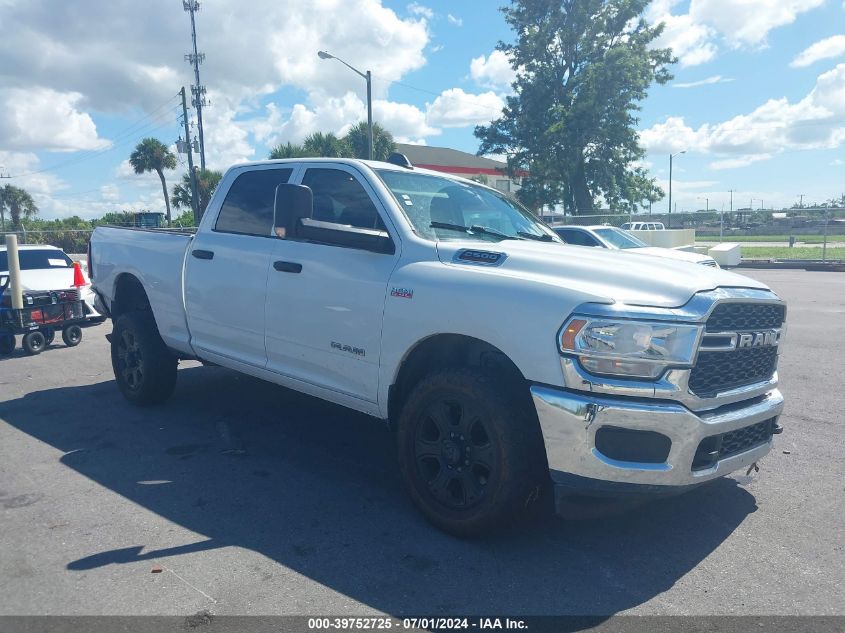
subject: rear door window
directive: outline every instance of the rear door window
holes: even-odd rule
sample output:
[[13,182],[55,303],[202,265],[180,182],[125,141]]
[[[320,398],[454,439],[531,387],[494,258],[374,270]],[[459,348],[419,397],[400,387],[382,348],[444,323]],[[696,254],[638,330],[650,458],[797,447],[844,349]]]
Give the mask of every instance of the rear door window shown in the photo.
[[287,183],[293,171],[290,167],[285,169],[271,169],[248,171],[238,176],[230,188],[223,203],[215,225],[215,231],[220,232],[264,236],[271,236],[273,227],[275,194],[278,184]]

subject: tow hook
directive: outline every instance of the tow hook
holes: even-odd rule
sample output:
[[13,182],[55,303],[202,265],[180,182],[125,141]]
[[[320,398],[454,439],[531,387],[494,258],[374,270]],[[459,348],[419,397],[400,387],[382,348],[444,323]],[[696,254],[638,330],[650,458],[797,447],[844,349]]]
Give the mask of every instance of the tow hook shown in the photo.
[[595,419],[596,414],[600,408],[595,403],[591,403],[587,405],[586,410],[584,417],[586,424],[585,429],[588,429]]
[[772,431],[773,435],[778,435],[783,433],[784,429],[784,427],[778,424],[777,423]]
[[748,469],[745,476],[749,476],[753,470],[757,474],[760,470],[759,466],[758,466],[757,462],[754,462]]

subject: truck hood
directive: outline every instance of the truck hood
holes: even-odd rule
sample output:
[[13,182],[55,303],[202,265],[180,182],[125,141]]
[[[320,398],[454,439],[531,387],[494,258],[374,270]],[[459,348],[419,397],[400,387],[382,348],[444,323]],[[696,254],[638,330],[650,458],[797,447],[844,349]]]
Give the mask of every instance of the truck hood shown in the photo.
[[[444,264],[472,268],[482,273],[506,275],[558,286],[592,296],[596,302],[672,308],[684,306],[696,293],[722,287],[769,289],[756,280],[720,269],[687,262],[621,251],[571,245],[530,241],[506,240],[497,243],[465,240],[437,242],[438,256]],[[465,249],[476,252],[501,254],[505,256],[492,265],[480,265],[476,262],[458,259]]]

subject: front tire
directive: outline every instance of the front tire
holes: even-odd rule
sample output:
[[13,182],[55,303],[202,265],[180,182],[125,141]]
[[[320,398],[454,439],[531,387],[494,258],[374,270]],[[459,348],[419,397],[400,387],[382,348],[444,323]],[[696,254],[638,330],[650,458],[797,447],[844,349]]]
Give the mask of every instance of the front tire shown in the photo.
[[400,468],[411,498],[420,511],[437,527],[458,536],[475,536],[497,529],[528,514],[527,510],[537,500],[547,472],[539,428],[535,419],[520,392],[479,371],[459,368],[435,372],[423,379],[412,391],[400,414],[398,434]]
[[163,402],[171,396],[175,388],[177,368],[177,360],[166,347],[159,334],[152,316],[148,312],[134,311],[119,316],[114,324],[111,342],[111,355],[113,369],[116,381],[121,392],[128,401],[138,406],[148,406]]

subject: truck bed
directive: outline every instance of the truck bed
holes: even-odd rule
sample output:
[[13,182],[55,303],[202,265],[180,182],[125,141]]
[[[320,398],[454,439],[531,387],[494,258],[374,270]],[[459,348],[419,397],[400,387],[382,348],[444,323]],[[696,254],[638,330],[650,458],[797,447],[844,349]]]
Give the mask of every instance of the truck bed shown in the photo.
[[94,287],[110,310],[118,283],[126,275],[134,276],[145,289],[162,338],[169,347],[187,353],[191,353],[190,338],[185,316],[183,288],[185,257],[189,246],[193,239],[193,230],[145,229],[117,227],[97,227],[91,237],[91,256],[95,277],[93,281]]

